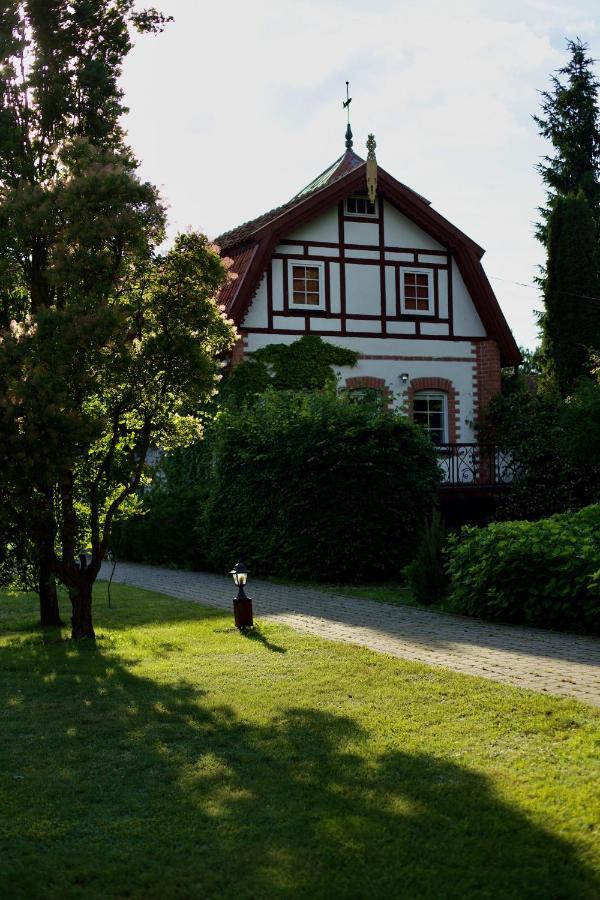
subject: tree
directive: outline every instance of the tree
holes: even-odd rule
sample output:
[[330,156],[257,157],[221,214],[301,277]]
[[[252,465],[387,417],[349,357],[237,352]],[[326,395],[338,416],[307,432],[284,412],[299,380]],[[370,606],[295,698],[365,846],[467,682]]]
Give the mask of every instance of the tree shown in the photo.
[[555,385],[562,396],[568,395],[583,377],[589,377],[591,366],[590,357],[592,352],[600,348],[600,280],[598,232],[591,205],[583,191],[578,193],[556,198],[548,222],[548,259],[544,289],[545,309],[543,316],[542,353],[544,360],[544,379],[546,384]]
[[[60,288],[50,262],[51,251],[62,239],[62,222],[48,195],[63,164],[61,150],[79,140],[100,148],[124,151],[119,120],[124,109],[118,81],[122,63],[131,46],[130,25],[142,31],[158,31],[167,20],[154,10],[134,12],[132,0],[109,2],[105,0],[30,0],[24,3],[8,0],[0,10],[0,207],[2,211],[0,242],[0,326],[7,330],[12,320],[19,321],[38,308],[60,302]],[[52,548],[51,521],[40,522],[36,567],[42,625],[60,623],[54,578],[48,567]],[[12,205],[12,215],[6,215]]]
[[45,308],[4,335],[0,348],[0,396],[6,398],[6,406],[0,409],[0,464],[4,472],[3,482],[21,501],[16,508],[33,510],[20,526],[33,540],[40,522],[51,519],[54,532],[50,570],[68,587],[72,605],[72,637],[93,637],[91,590],[108,547],[113,518],[144,481],[147,454],[152,443],[168,449],[190,442],[199,434],[199,410],[218,388],[219,357],[234,341],[233,331],[212,298],[227,276],[224,263],[202,235],[181,235],[170,252],[139,267],[116,289],[99,298],[86,292],[69,297],[61,309]]
[[592,208],[594,216],[598,217],[600,206],[600,186],[598,177],[600,162],[600,113],[598,107],[598,91],[600,84],[593,71],[594,60],[587,54],[588,46],[578,38],[567,42],[567,48],[570,54],[569,62],[551,77],[552,90],[542,92],[542,115],[534,117],[541,135],[551,142],[555,151],[553,156],[546,156],[537,167],[548,189],[548,208],[540,210],[543,222],[538,225],[538,238],[546,245],[548,239],[547,224],[556,197],[577,194],[581,189]]
[[[213,248],[199,235],[182,236],[171,253],[157,258],[153,250],[164,236],[164,213],[155,189],[137,178],[135,158],[124,144],[119,119],[124,110],[118,82],[122,61],[131,46],[129,27],[158,31],[166,19],[153,10],[133,13],[133,0],[34,0],[4,4],[0,14],[0,325],[4,326],[0,348],[0,497],[10,516],[12,543],[31,548],[39,583],[42,622],[49,624],[59,621],[53,577],[62,579],[72,597],[74,637],[93,636],[91,593],[114,516],[141,483],[150,441],[179,444],[197,433],[197,410],[214,388],[217,370],[216,356],[230,345],[232,331],[211,299],[226,277],[226,269]],[[89,566],[80,552],[87,545],[92,550]]]

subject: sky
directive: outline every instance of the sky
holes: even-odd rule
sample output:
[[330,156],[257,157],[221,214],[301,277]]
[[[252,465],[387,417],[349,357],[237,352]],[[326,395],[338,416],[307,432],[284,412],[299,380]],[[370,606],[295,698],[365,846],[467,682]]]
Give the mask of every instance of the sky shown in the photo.
[[548,87],[550,73],[566,62],[565,39],[578,36],[589,42],[592,55],[600,57],[600,4],[595,0],[452,0],[227,0],[154,0],[154,5],[175,18],[160,36],[137,36],[121,79],[130,111],[126,123],[130,142],[141,163],[141,175],[159,186],[169,209],[170,235],[192,227],[213,237],[286,201],[343,153],[346,122],[342,104],[349,79],[355,152],[366,158],[366,135],[376,136],[378,162],[386,171],[430,199],[433,207],[487,250],[482,262],[519,345],[532,348],[538,342],[534,310],[541,308],[537,290],[531,286],[545,253],[533,235],[538,208],[544,201],[544,188],[534,166],[549,149],[538,135],[532,115],[539,110],[539,91]]

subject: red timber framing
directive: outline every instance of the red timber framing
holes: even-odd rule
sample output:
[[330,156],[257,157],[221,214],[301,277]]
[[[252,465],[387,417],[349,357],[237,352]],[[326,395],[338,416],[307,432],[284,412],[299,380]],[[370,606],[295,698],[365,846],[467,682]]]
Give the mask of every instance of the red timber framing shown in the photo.
[[[311,319],[320,324],[312,329],[323,336],[378,337],[479,343],[491,340],[496,342],[502,365],[518,365],[522,358],[481,265],[482,248],[440,215],[424,199],[380,168],[378,172],[378,215],[367,220],[374,225],[378,240],[372,244],[345,243],[345,223],[354,219],[364,222],[365,218],[345,216],[343,202],[347,196],[365,189],[365,164],[358,163],[356,167],[311,193],[299,197],[285,206],[232,233],[221,237],[222,254],[233,258],[232,269],[239,277],[225,288],[221,296],[228,313],[242,330],[250,332],[298,335],[311,330]],[[302,247],[301,257],[323,262],[325,282],[325,310],[291,310],[284,302],[285,310],[273,310],[272,260],[281,258],[284,272],[284,298],[287,291],[286,253],[276,251],[278,246],[285,247],[287,235],[328,209],[338,206],[338,244],[296,240],[293,247]],[[376,265],[380,269],[381,307],[371,314],[353,314],[346,307],[347,265]],[[433,272],[434,308],[432,315],[402,315],[399,298],[402,266],[421,266]],[[447,249],[442,251],[384,246],[384,199]],[[453,325],[452,268],[454,259],[486,332],[486,337],[455,335]],[[269,305],[267,327],[243,328],[244,318],[265,272]],[[340,312],[331,312],[330,269],[333,263],[339,264],[340,282]],[[448,289],[448,313],[440,317],[439,278],[442,271],[446,273]],[[394,270],[395,298],[394,313],[390,314],[386,268]],[[290,328],[273,328],[273,315],[290,319]],[[441,333],[422,333],[426,322],[446,326]],[[387,255],[392,252],[410,254],[411,261],[388,260]],[[348,329],[348,320],[365,321],[364,330]],[[390,329],[389,325],[396,322],[407,322],[407,332]],[[368,330],[366,324],[378,322],[378,331]],[[304,320],[301,328],[291,326],[298,323],[298,317]],[[347,255],[362,250],[366,256]],[[241,240],[235,243],[236,235],[242,235]]]

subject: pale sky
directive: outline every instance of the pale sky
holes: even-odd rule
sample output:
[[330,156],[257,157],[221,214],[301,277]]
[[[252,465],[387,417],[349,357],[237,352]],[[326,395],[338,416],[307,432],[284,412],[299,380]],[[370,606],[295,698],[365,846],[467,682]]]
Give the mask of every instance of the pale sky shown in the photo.
[[534,165],[546,150],[530,117],[540,106],[537,91],[547,87],[549,74],[565,62],[564,39],[578,35],[590,43],[592,54],[600,58],[600,7],[596,0],[499,0],[227,0],[155,0],[155,5],[175,19],[162,35],[138,37],[125,69],[123,83],[131,112],[127,121],[129,140],[142,163],[141,174],[159,186],[169,207],[171,234],[190,227],[214,236],[283,203],[336,159],[344,150],[345,113],[342,108],[346,80],[350,81],[355,152],[364,157],[367,133],[375,133],[379,165],[429,199],[435,208],[487,250],[482,262],[519,345],[535,346],[537,333],[533,310],[540,307],[537,292],[511,282],[532,283],[544,252],[533,236],[533,224],[545,194]]

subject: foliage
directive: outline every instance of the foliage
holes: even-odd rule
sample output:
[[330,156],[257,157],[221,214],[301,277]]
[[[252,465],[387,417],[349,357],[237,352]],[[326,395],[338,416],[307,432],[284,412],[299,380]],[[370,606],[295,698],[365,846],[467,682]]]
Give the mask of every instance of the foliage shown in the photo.
[[382,413],[370,404],[356,404],[331,392],[312,394],[268,392],[251,408],[223,412],[215,425],[209,499],[201,519],[199,536],[214,567],[227,568],[240,556],[254,572],[349,582],[395,574],[411,560],[434,500],[439,474],[433,446],[419,428],[398,415]]
[[571,397],[564,401],[557,393],[533,394],[525,378],[514,377],[503,393],[492,399],[479,429],[479,437],[484,442],[494,444],[510,455],[517,475],[509,492],[499,500],[499,513],[506,518],[539,518],[600,501],[600,451],[600,420],[600,385],[592,382],[582,383]]
[[106,585],[97,584],[95,603],[100,635],[96,649],[31,634],[36,607],[29,596],[0,598],[0,702],[4,710],[0,762],[5,789],[0,816],[2,875],[12,897],[201,897],[234,900],[252,898],[478,898],[595,898],[599,894],[597,739],[600,714],[590,706],[331,642],[264,620],[252,639],[232,628],[231,613],[116,584],[112,587],[113,609],[106,607]]
[[0,289],[5,289],[2,312],[9,325],[0,336],[0,495],[21,543],[36,547],[40,585],[56,576],[68,588],[73,606],[73,637],[92,637],[91,588],[107,548],[114,516],[131,500],[146,477],[145,462],[151,443],[170,449],[198,438],[202,410],[216,391],[220,355],[230,347],[235,335],[213,300],[228,274],[215,248],[201,235],[181,235],[167,254],[157,255],[156,248],[164,238],[164,211],[154,187],[139,180],[136,161],[124,142],[119,120],[124,109],[119,85],[122,63],[131,45],[129,28],[159,31],[166,20],[154,10],[133,11],[133,0],[57,0],[51,4],[11,4],[4,10],[0,43]]
[[600,632],[600,599],[597,594],[597,572],[600,567],[600,505],[593,505],[579,511],[536,521],[519,521],[495,523],[484,528],[465,528],[459,535],[449,536],[447,557],[452,586],[449,602],[452,609],[464,614],[550,628]]
[[142,495],[139,512],[115,523],[111,544],[111,549],[116,558],[140,562],[175,566],[181,568],[202,568],[206,563],[196,532],[196,525],[198,516],[208,497],[208,482],[211,456],[206,439],[164,455],[153,483]]
[[552,91],[542,91],[542,115],[534,117],[541,135],[552,143],[554,151],[554,157],[546,156],[537,167],[548,189],[548,207],[542,212],[542,222],[538,227],[538,237],[545,245],[548,239],[547,222],[556,198],[577,194],[581,189],[597,217],[600,201],[600,188],[598,176],[600,165],[600,113],[598,107],[598,90],[600,84],[594,72],[594,60],[587,54],[588,48],[580,39],[566,42],[570,58],[567,64],[551,77]]
[[448,581],[444,566],[443,554],[446,537],[445,525],[439,509],[434,509],[430,519],[425,527],[416,557],[406,568],[406,575],[415,600],[419,603],[425,605],[436,603],[443,599],[447,591]]
[[290,344],[270,344],[252,353],[248,359],[232,368],[223,385],[222,395],[224,402],[230,405],[238,405],[254,399],[269,387],[279,390],[318,390],[335,385],[336,377],[333,367],[355,366],[360,355],[356,352],[324,341],[317,335],[304,335]]
[[544,379],[547,384],[553,384],[563,396],[568,395],[582,378],[589,377],[591,366],[590,358],[593,352],[600,350],[600,264],[597,227],[591,206],[581,190],[577,195],[569,195],[555,199],[548,221],[547,249],[548,253],[544,293],[545,310],[542,319],[542,355],[544,359]]

